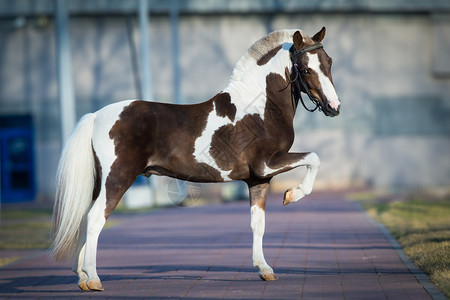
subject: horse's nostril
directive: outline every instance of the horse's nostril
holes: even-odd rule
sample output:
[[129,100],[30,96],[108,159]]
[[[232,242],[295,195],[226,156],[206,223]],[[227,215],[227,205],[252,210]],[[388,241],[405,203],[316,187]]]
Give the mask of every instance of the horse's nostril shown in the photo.
[[326,103],[326,109],[329,111],[333,111],[334,110],[330,104],[331,103]]
[[338,105],[337,110],[339,113],[340,111],[341,105]]

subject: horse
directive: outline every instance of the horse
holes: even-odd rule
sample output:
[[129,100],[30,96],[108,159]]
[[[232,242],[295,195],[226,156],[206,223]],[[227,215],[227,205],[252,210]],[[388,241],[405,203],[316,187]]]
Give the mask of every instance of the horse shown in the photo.
[[[265,206],[270,181],[276,175],[301,166],[306,166],[306,174],[300,184],[287,190],[283,198],[284,205],[297,201],[311,193],[320,162],[318,155],[313,152],[296,153],[289,152],[294,140],[293,120],[299,100],[308,111],[318,110],[331,117],[339,115],[340,102],[336,93],[331,73],[332,60],[325,51],[321,43],[326,33],[325,26],[311,38],[299,29],[274,31],[255,42],[235,65],[227,87],[206,102],[188,105],[178,105],[146,101],[130,100],[110,104],[95,112],[83,116],[64,145],[57,170],[57,184],[52,223],[52,256],[57,261],[69,258],[74,259],[73,271],[78,275],[78,288],[87,291],[104,291],[96,269],[97,244],[99,235],[105,223],[126,191],[140,174],[149,177],[153,175],[166,176],[194,182],[211,182],[244,181],[248,185],[253,238],[252,259],[261,279],[266,281],[277,280],[275,273],[264,258],[262,242],[265,228]],[[316,108],[310,110],[303,101],[302,92],[308,95]]]

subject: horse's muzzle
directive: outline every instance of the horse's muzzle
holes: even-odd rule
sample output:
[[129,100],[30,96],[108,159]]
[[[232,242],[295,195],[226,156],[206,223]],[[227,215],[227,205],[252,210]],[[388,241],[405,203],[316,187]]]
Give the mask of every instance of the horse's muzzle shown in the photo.
[[328,103],[326,103],[322,108],[323,113],[327,116],[332,117],[338,116],[340,113],[340,109],[341,105],[338,106],[337,109],[335,109]]

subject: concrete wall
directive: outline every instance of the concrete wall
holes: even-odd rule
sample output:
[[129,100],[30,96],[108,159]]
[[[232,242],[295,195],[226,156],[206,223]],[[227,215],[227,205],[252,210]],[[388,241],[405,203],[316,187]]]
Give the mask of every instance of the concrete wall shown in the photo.
[[[323,26],[327,26],[327,35],[324,41],[325,49],[334,60],[333,75],[337,90],[342,102],[342,114],[337,118],[328,118],[319,113],[308,113],[299,106],[295,122],[297,135],[293,151],[316,151],[323,163],[317,179],[318,188],[332,188],[366,185],[378,187],[412,187],[447,186],[450,182],[450,47],[450,15],[408,14],[327,14],[199,15],[182,15],[180,19],[180,44],[181,94],[184,103],[195,103],[206,100],[225,87],[234,65],[246,49],[255,41],[271,31],[284,28],[300,28],[312,35]],[[55,170],[60,148],[59,108],[57,96],[55,40],[53,19],[45,17],[0,18],[0,114],[31,112],[34,117],[37,134],[37,176],[40,198],[46,198],[53,194]],[[115,101],[139,97],[139,64],[137,54],[139,35],[135,18],[131,16],[78,16],[71,17],[70,30],[78,117]],[[170,28],[168,17],[164,15],[152,15],[150,24],[151,62],[155,100],[170,102],[172,97],[172,68]],[[300,181],[303,169],[285,174],[275,181],[277,188],[286,188]]]

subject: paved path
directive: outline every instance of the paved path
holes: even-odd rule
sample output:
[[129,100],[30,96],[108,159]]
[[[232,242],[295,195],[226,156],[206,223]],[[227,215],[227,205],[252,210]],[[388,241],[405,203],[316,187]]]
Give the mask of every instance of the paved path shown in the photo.
[[430,297],[404,264],[377,226],[372,223],[361,209],[358,203],[346,201],[342,195],[314,194],[301,202],[282,207],[280,195],[270,195],[267,211],[266,231],[264,242],[266,259],[274,268],[279,280],[274,282],[262,282],[251,262],[251,236],[248,203],[244,202],[192,208],[172,208],[132,217],[115,227],[104,231],[99,240],[98,270],[106,292],[81,292],[76,285],[76,277],[70,270],[70,264],[50,262],[44,253],[0,270],[0,299],[15,298],[55,298],[68,299],[82,297],[117,299],[129,298],[159,299],[163,298],[206,299],[312,299],[320,298],[345,299],[430,299]]

